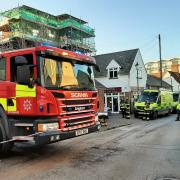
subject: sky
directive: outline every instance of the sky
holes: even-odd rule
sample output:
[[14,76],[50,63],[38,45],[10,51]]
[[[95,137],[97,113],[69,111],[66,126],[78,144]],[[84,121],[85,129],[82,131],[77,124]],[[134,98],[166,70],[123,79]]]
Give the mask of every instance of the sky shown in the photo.
[[162,58],[164,59],[176,57],[180,57],[180,0],[8,0],[0,0],[0,10],[2,11],[10,9],[24,4],[47,12],[56,15],[67,13],[87,21],[91,27],[95,28],[96,37],[95,39],[97,54],[103,54],[132,49],[139,48],[145,63],[151,61],[156,61],[159,59],[158,38],[158,34],[161,34],[162,44]]

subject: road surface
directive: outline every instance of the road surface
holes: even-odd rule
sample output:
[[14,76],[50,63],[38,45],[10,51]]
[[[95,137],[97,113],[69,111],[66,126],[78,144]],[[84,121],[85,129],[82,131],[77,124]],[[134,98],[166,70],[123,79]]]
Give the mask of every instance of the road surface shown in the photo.
[[151,121],[141,121],[133,125],[118,128],[102,132],[90,134],[43,147],[38,147],[26,146],[23,144],[19,145],[14,148],[11,156],[5,159],[0,159],[0,179],[5,180],[17,180],[21,179],[26,180],[40,180],[44,179],[57,180],[133,180],[161,180],[180,179],[180,122],[175,121],[175,115],[161,118],[157,120]]

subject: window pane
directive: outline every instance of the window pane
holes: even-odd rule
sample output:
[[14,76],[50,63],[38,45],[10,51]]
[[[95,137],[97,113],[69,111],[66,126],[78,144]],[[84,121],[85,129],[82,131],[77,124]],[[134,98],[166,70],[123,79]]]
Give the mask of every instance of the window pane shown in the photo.
[[0,80],[5,80],[6,78],[6,64],[5,59],[0,59]]
[[110,78],[113,78],[113,71],[110,71]]
[[117,71],[114,71],[114,78],[117,78]]
[[[27,65],[33,65],[33,54],[23,54],[25,55],[20,55],[20,57],[26,61],[28,62],[26,63],[24,62],[23,64],[15,63],[15,58],[19,57],[17,56],[12,56],[10,59],[10,68],[11,80],[12,82],[16,82],[17,80],[17,68],[18,66]],[[32,66],[30,66],[30,74],[31,78],[34,78],[34,67]]]

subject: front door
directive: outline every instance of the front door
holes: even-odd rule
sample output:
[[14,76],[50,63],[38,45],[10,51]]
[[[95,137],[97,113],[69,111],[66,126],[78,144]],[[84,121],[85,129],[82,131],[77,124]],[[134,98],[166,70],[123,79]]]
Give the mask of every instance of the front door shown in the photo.
[[112,112],[112,97],[107,97],[107,105],[106,106],[108,111]]
[[118,113],[118,96],[114,96],[113,98],[112,96],[113,104],[113,108],[112,106],[113,110],[113,113]]
[[15,93],[10,102],[12,105],[8,107],[8,111],[11,112],[13,112],[17,114],[26,115],[36,115],[36,86],[32,87],[30,87],[27,85],[18,84],[17,79],[17,75],[18,67],[21,66],[25,65],[29,65],[31,78],[35,79],[34,74],[34,70],[33,65],[34,63],[33,54],[23,54],[25,55],[16,56],[12,56],[10,59],[10,81],[14,83]]
[[109,111],[113,113],[118,113],[119,111],[119,105],[118,101],[119,103],[118,96],[107,96],[106,99],[106,106]]

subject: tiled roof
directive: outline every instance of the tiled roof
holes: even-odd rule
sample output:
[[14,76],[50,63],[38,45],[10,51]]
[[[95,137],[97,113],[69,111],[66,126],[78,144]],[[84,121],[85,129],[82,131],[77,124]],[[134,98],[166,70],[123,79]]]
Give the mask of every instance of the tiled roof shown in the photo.
[[96,88],[107,88],[99,82],[100,81],[95,80],[95,84]]
[[105,54],[99,55],[94,56],[94,57],[96,60],[97,65],[99,66],[101,71],[99,72],[95,72],[95,77],[106,77],[107,75],[107,71],[106,69],[109,64],[112,60],[115,60],[122,68],[120,72],[120,74],[124,74],[125,75],[129,74],[131,68],[137,53],[139,49],[131,49],[133,50],[129,50],[117,52]]
[[180,73],[176,72],[168,71],[173,78],[180,84]]
[[[147,77],[147,86],[156,87],[161,87],[161,79],[159,78],[148,74]],[[162,81],[162,84],[163,88],[167,88],[170,89],[171,87],[171,85],[164,81]]]

